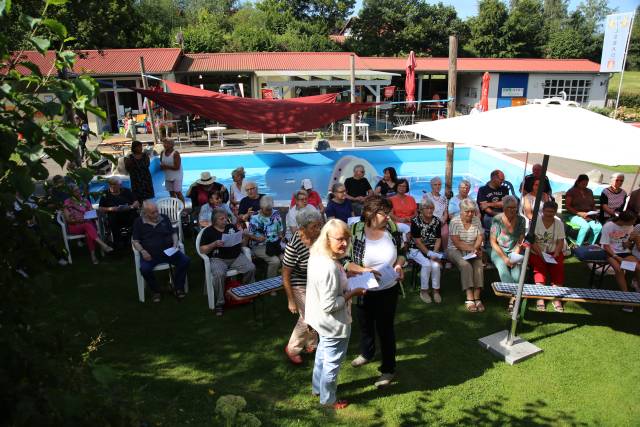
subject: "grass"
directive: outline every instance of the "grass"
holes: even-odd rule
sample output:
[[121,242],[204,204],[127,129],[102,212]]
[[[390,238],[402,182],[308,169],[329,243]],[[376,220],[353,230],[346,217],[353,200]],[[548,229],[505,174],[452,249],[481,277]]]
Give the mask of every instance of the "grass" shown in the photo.
[[[640,94],[640,71],[625,71],[623,81],[622,89],[621,93],[625,93]],[[614,73],[609,83],[609,97],[615,97],[617,93],[620,82],[621,73]]]
[[[102,332],[106,340],[98,352],[99,361],[117,371],[117,386],[126,391],[127,399],[152,426],[212,426],[216,398],[227,393],[245,396],[249,409],[268,426],[365,425],[429,425],[634,425],[640,417],[640,407],[634,403],[640,381],[640,326],[637,313],[622,313],[619,307],[568,303],[566,314],[529,310],[518,332],[545,352],[516,366],[508,366],[478,346],[477,339],[508,327],[509,322],[505,311],[506,301],[485,290],[486,313],[471,314],[464,311],[457,271],[447,270],[443,277],[443,304],[427,306],[418,299],[417,292],[407,286],[408,296],[399,300],[396,323],[398,350],[398,382],[382,392],[373,388],[377,362],[356,370],[345,362],[339,376],[339,396],[354,403],[336,415],[323,413],[309,391],[313,358],[306,358],[304,365],[296,368],[285,361],[283,350],[296,319],[287,311],[285,296],[265,297],[257,304],[258,314],[264,307],[262,322],[254,322],[251,305],[228,310],[222,318],[216,318],[208,309],[202,291],[203,276],[199,258],[193,257],[189,278],[191,291],[183,303],[166,296],[160,304],[138,303],[132,257],[128,253],[91,267],[82,249],[74,248],[74,266],[55,269],[51,297],[40,311],[42,328],[66,329],[77,337],[69,351],[80,352],[88,339]],[[574,262],[567,265],[567,283],[586,286],[589,273],[583,265]],[[358,327],[354,324],[347,360],[358,355]],[[487,271],[486,284],[496,279],[496,271]],[[613,287],[612,277],[606,277],[606,286]],[[187,247],[193,249],[193,241],[187,241]]]
[[625,165],[613,166],[595,163],[591,163],[599,169],[603,169],[622,173],[630,174],[634,174],[638,172],[639,166],[637,165]]

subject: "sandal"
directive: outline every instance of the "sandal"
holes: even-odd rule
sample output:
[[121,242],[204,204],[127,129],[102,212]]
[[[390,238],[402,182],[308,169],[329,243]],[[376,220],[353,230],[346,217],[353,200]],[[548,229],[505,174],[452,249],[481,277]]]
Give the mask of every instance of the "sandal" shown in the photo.
[[515,304],[515,298],[511,298],[509,302],[507,310],[510,315],[513,311]]
[[474,300],[468,300],[466,301],[465,302],[465,306],[467,310],[467,311],[476,313],[478,310],[477,308]]
[[481,300],[476,300],[475,302],[475,306],[478,312],[484,312],[485,310],[485,308]]
[[541,312],[545,312],[546,310],[546,305],[544,301],[545,300],[538,300],[536,304],[537,311]]
[[558,312],[564,312],[564,308],[561,301],[556,301],[558,300],[554,301],[553,302],[553,306],[555,311]]

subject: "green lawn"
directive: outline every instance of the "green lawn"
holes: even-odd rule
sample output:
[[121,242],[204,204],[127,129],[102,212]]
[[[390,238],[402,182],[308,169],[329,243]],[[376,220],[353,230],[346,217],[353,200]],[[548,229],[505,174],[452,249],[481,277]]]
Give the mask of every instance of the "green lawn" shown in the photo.
[[[400,299],[396,325],[398,348],[398,382],[382,392],[373,387],[377,363],[355,370],[346,362],[340,374],[339,396],[354,403],[336,415],[322,413],[310,392],[312,358],[297,368],[285,361],[283,350],[296,318],[287,311],[285,296],[265,297],[256,308],[264,308],[264,322],[254,322],[251,305],[229,310],[219,319],[209,311],[202,290],[203,276],[199,260],[193,257],[189,279],[191,291],[183,303],[166,296],[160,304],[138,303],[131,255],[104,261],[94,269],[81,249],[74,248],[74,266],[56,269],[50,300],[45,300],[40,328],[65,329],[76,337],[68,351],[80,353],[88,338],[104,332],[104,343],[98,351],[99,362],[116,370],[118,380],[112,387],[124,390],[126,399],[152,426],[212,426],[216,398],[225,394],[240,394],[248,400],[248,410],[256,414],[265,425],[292,426],[337,425],[549,425],[637,425],[640,414],[637,397],[640,380],[640,325],[638,313],[624,313],[616,306],[567,304],[567,313],[539,313],[530,309],[520,330],[522,336],[545,350],[542,354],[514,367],[499,361],[479,346],[476,339],[507,328],[506,301],[485,291],[486,313],[466,313],[456,271],[446,270],[443,280],[444,303],[440,305],[425,305],[408,286],[406,299]],[[588,273],[584,266],[574,263],[566,266],[569,284],[586,286]],[[358,327],[354,326],[347,360],[357,356]],[[486,283],[496,279],[495,270],[487,272]],[[608,276],[606,286],[614,285]]]
[[[622,92],[620,93],[629,93],[640,94],[640,71],[625,71],[623,79]],[[615,97],[617,93],[620,82],[621,73],[615,73],[612,77],[609,83],[609,97]]]
[[592,164],[600,169],[604,169],[617,172],[631,174],[635,174],[638,170],[639,166],[635,165],[628,165],[612,166],[601,164],[596,163],[592,163]]

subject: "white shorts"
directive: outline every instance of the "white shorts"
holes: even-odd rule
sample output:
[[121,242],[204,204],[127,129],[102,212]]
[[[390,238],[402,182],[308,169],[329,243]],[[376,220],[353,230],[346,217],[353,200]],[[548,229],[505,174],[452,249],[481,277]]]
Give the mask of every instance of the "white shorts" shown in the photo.
[[177,179],[171,181],[165,180],[165,189],[170,192],[181,192],[182,190],[182,181],[181,179]]

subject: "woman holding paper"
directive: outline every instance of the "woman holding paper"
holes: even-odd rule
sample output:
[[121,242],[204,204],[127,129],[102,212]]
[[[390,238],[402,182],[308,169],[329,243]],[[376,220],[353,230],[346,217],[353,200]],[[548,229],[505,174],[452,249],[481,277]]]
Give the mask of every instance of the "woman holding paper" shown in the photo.
[[242,280],[243,284],[255,282],[255,265],[244,254],[242,250],[243,238],[242,233],[236,225],[228,223],[227,210],[220,208],[216,208],[211,215],[212,225],[205,228],[202,235],[199,250],[201,254],[209,255],[214,293],[216,298],[215,305],[216,315],[221,316],[223,312],[225,300],[224,295],[224,284],[228,269],[233,269],[243,275]]
[[[502,199],[503,207],[503,212],[494,216],[489,235],[492,249],[491,256],[491,260],[499,272],[500,280],[507,283],[518,283],[521,271],[521,264],[523,257],[520,253],[525,234],[525,218],[517,214],[518,206],[517,199],[513,196],[508,195]],[[511,311],[513,298],[509,305]]]
[[87,242],[87,245],[93,264],[98,264],[98,260],[95,253],[96,243],[101,246],[102,250],[106,253],[110,253],[114,250],[99,238],[95,224],[93,220],[97,218],[96,212],[93,209],[89,200],[82,197],[81,189],[76,184],[70,184],[69,187],[71,191],[71,197],[65,200],[63,206],[63,214],[69,234],[84,234]]
[[[625,276],[625,271],[633,271],[637,280],[640,280],[640,266],[639,261],[631,252],[633,244],[631,237],[636,219],[635,213],[624,211],[606,223],[603,228],[600,243],[606,253],[607,260],[615,272],[616,281],[620,290],[627,292],[628,288]],[[630,307],[624,307],[625,311],[629,311]]]
[[595,219],[600,212],[595,210],[595,201],[592,190],[587,187],[589,180],[588,176],[584,174],[580,174],[577,178],[572,188],[567,191],[566,196],[565,208],[569,215],[569,219],[570,223],[578,226],[579,230],[575,244],[581,247],[591,229],[592,235],[590,245],[597,242],[602,230],[602,224]]
[[480,294],[484,284],[482,256],[482,248],[484,237],[484,231],[478,215],[476,215],[477,205],[473,200],[467,198],[460,201],[460,214],[452,218],[449,229],[449,241],[447,251],[447,257],[460,271],[462,288],[466,295],[465,307],[470,312],[484,311],[484,307],[480,299]]
[[311,353],[316,349],[318,339],[316,331],[310,329],[305,321],[305,300],[307,280],[307,270],[310,253],[309,249],[316,240],[323,225],[323,219],[319,211],[311,206],[311,210],[299,210],[296,215],[297,228],[292,237],[285,248],[282,264],[282,277],[283,285],[287,298],[289,311],[293,314],[298,314],[297,321],[285,350],[285,354],[292,363],[297,365],[303,363],[300,354],[304,351]]
[[337,409],[343,409],[349,404],[345,401],[338,401],[336,397],[337,381],[341,363],[346,355],[351,329],[350,301],[352,297],[364,295],[366,290],[359,288],[349,291],[346,273],[340,260],[346,256],[351,236],[346,223],[336,219],[331,219],[322,228],[315,243],[311,246],[307,272],[307,285],[305,303],[306,323],[315,329],[319,335],[319,341],[316,351],[312,380],[312,393],[320,398],[320,404]]
[[[546,285],[549,279],[552,286],[562,286],[564,283],[564,258],[563,251],[565,240],[564,226],[561,220],[556,217],[558,206],[554,201],[546,201],[542,207],[541,216],[536,224],[535,233],[535,241],[531,248],[531,252],[529,261],[533,269],[534,275],[534,282],[538,285]],[[553,306],[556,312],[561,312],[565,311],[560,300],[553,300]],[[536,305],[538,311],[546,311],[546,305],[544,299],[539,299]]]
[[421,266],[420,273],[421,286],[420,297],[425,303],[431,303],[432,301],[429,291],[429,280],[431,276],[433,291],[433,301],[440,304],[442,300],[440,293],[440,274],[441,270],[440,259],[442,258],[441,249],[441,222],[434,214],[434,205],[432,201],[428,199],[421,203],[420,215],[413,219],[411,223],[411,243],[408,258],[413,260]]
[[375,354],[375,336],[377,331],[381,349],[382,362],[379,368],[381,375],[375,383],[378,388],[391,384],[395,374],[396,360],[396,346],[394,325],[395,313],[399,290],[398,281],[403,279],[402,267],[405,261],[403,253],[403,237],[396,224],[390,220],[392,205],[390,201],[382,196],[370,196],[363,205],[362,220],[352,225],[351,247],[345,266],[350,273],[374,272],[378,278],[379,287],[368,290],[366,295],[357,301],[357,314],[361,332],[360,355],[352,361],[352,367],[359,367],[370,362]]

